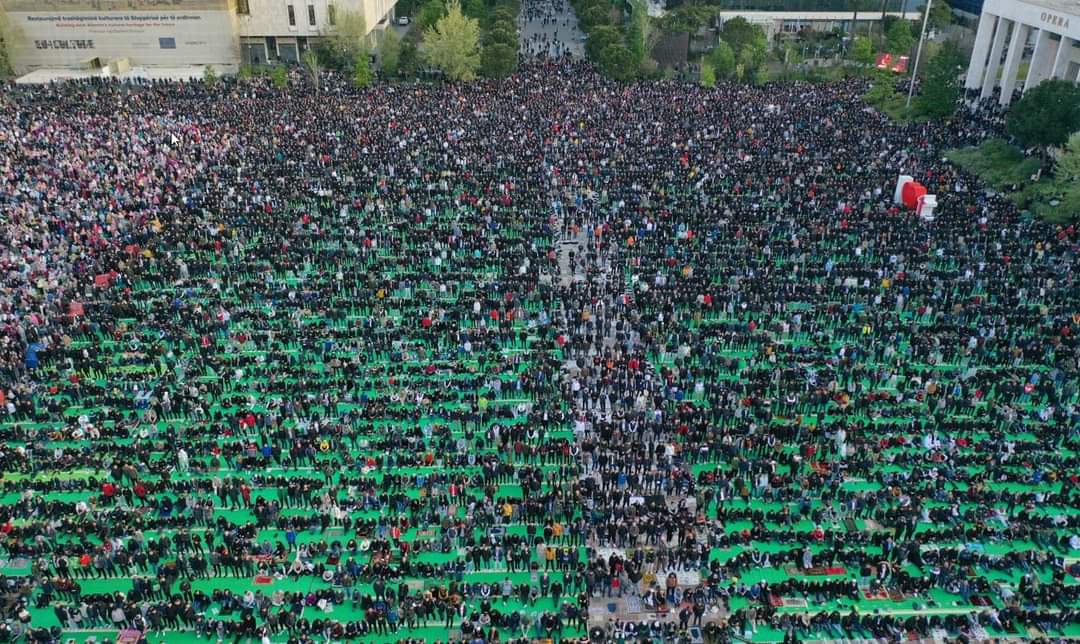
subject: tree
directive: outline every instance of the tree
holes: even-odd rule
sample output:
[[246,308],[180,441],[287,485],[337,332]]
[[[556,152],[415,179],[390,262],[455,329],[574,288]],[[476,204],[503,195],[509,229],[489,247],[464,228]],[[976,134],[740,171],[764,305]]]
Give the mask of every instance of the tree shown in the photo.
[[764,37],[764,33],[760,26],[752,25],[744,18],[740,16],[725,21],[719,36],[724,42],[728,43],[736,56],[739,55],[744,47],[758,37]]
[[480,64],[479,33],[479,24],[477,20],[463,16],[459,0],[450,0],[447,6],[447,14],[424,32],[424,55],[427,62],[441,69],[449,79],[456,81],[466,81],[474,79]]
[[420,9],[415,20],[417,27],[423,32],[434,26],[438,21],[446,15],[446,6],[442,0],[428,0]]
[[616,43],[606,46],[601,52],[599,58],[599,64],[603,72],[609,77],[617,80],[626,81],[632,79],[636,75],[639,64],[631,50],[623,44]]
[[1055,172],[1055,179],[1057,184],[1063,187],[1080,188],[1080,132],[1076,132],[1069,137],[1066,147],[1058,161]]
[[[933,0],[930,11],[928,25],[930,28],[939,29],[953,23],[953,19],[952,8],[946,0]],[[920,12],[925,11],[925,5],[919,8]]]
[[911,23],[905,20],[897,20],[890,26],[886,38],[888,51],[895,55],[908,55],[915,41],[911,28]]
[[706,88],[713,88],[716,83],[716,75],[715,70],[711,62],[707,59],[703,59],[700,68],[700,84]]
[[579,15],[583,26],[586,31],[590,31],[596,27],[610,25],[611,23],[611,13],[610,8],[596,4],[589,6]]
[[589,59],[595,61],[599,61],[600,54],[608,45],[622,43],[622,35],[617,28],[609,25],[603,25],[595,28],[589,33],[585,45],[586,54]]
[[285,88],[288,84],[288,73],[286,67],[282,63],[273,68],[270,74],[271,81],[274,86],[280,88]]
[[514,49],[516,55],[518,43],[518,38],[515,28],[511,25],[501,22],[495,24],[488,30],[484,34],[484,43],[485,47],[493,44],[502,44]]
[[352,76],[352,82],[355,88],[363,88],[367,87],[372,83],[373,77],[373,73],[371,67],[370,56],[366,53],[357,57],[355,61]]
[[957,100],[960,94],[960,84],[958,78],[963,61],[963,57],[957,44],[950,40],[943,45],[938,53],[931,58],[927,64],[924,79],[916,105],[921,114],[938,118],[949,116],[955,112]]
[[515,71],[517,60],[517,50],[503,43],[494,43],[485,46],[481,53],[481,73],[488,78],[505,78]]
[[352,65],[362,54],[367,55],[369,50],[368,35],[368,30],[364,16],[358,12],[338,12],[336,19],[336,24],[332,27],[328,37],[329,45],[334,54],[339,58],[339,64],[345,69]]
[[203,79],[204,82],[207,86],[212,87],[216,84],[218,80],[218,76],[215,69],[214,69],[213,65],[208,65],[204,68]]
[[379,59],[383,73],[391,78],[396,75],[398,71],[401,54],[401,39],[394,29],[386,29],[379,43],[378,50]]
[[716,12],[716,7],[703,5],[696,5],[684,4],[666,13],[661,21],[661,27],[666,31],[673,33],[686,32],[694,34],[704,27],[708,26]]
[[504,23],[510,26],[511,31],[515,31],[516,15],[512,9],[505,5],[500,5],[486,14],[489,22],[492,26],[498,23]]
[[13,75],[14,69],[15,47],[20,40],[20,36],[17,29],[4,11],[0,9],[0,78]]
[[462,5],[463,15],[480,20],[487,14],[487,11],[483,0],[463,0]]
[[713,68],[718,79],[730,79],[735,72],[736,64],[735,55],[731,45],[721,40],[709,55],[709,61]]
[[631,13],[626,36],[627,44],[640,66],[648,57],[659,34],[653,27],[652,20],[648,13],[648,6],[646,0],[630,0]]
[[1027,91],[1021,100],[1013,104],[1007,115],[1007,132],[1026,146],[1054,146],[1064,144],[1072,133],[1080,129],[1080,84],[1063,80],[1047,80]]
[[401,49],[401,53],[399,63],[399,70],[401,74],[407,77],[414,76],[419,68],[420,58],[419,52],[415,44],[406,39]]
[[866,65],[874,63],[874,54],[872,41],[869,37],[859,36],[854,39],[851,51],[851,58],[857,62]]
[[[313,87],[317,95],[320,89],[320,83],[321,65],[317,53],[310,49],[302,54],[300,58],[301,66]],[[367,55],[357,56],[357,63],[362,59],[367,60]]]

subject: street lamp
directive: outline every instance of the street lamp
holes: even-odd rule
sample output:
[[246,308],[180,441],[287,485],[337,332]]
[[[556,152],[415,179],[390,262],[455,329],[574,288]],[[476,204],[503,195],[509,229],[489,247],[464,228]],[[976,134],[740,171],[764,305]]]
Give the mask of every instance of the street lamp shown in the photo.
[[914,88],[915,79],[919,64],[927,27],[932,0],[928,0],[925,9],[924,18],[917,49],[916,56],[912,70],[912,74],[906,103],[906,107],[910,109]]

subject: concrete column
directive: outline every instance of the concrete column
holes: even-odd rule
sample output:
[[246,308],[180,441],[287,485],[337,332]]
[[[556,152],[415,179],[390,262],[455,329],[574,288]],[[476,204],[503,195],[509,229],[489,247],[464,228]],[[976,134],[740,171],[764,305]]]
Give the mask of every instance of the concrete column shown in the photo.
[[1051,76],[1059,42],[1053,40],[1050,33],[1045,29],[1040,29],[1036,37],[1035,46],[1023,89],[1024,93]]
[[1000,19],[984,11],[980,18],[973,51],[965,83],[966,89],[973,89],[980,88],[985,75],[987,57],[989,52],[994,30]]
[[1031,28],[1027,24],[1016,22],[1014,26],[1009,48],[1002,74],[1001,91],[999,101],[1002,106],[1010,105],[1020,64],[1023,57],[1024,49]]
[[1068,65],[1071,59],[1071,55],[1074,49],[1074,40],[1066,36],[1062,36],[1056,54],[1051,77],[1057,79],[1063,79],[1068,69]]
[[1013,21],[999,16],[997,26],[990,49],[989,56],[982,85],[981,98],[987,98],[991,96],[998,82],[998,75],[1001,65],[1001,57],[1010,25],[1016,25]]

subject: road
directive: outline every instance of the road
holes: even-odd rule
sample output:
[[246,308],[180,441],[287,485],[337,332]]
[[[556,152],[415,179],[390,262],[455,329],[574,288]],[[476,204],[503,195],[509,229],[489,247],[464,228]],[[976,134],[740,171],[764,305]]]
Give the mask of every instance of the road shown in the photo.
[[521,51],[527,55],[556,57],[568,52],[575,57],[584,57],[584,35],[579,26],[573,10],[566,0],[525,0],[522,4],[518,19]]

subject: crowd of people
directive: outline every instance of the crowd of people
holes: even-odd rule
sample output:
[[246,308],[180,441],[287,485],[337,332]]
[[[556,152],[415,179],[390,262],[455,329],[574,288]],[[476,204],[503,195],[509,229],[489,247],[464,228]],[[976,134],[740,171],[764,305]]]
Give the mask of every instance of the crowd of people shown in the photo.
[[[1075,227],[1034,221],[941,158],[945,149],[976,143],[1000,129],[1000,117],[985,105],[943,122],[900,125],[861,103],[865,81],[700,87],[678,81],[616,84],[581,62],[561,58],[526,64],[509,79],[458,85],[378,85],[360,91],[332,75],[315,88],[297,74],[284,91],[261,79],[176,83],[85,82],[5,89],[0,95],[0,332],[1,533],[4,556],[1,639],[110,641],[129,632],[154,643],[196,636],[225,641],[705,641],[957,637],[1055,638],[1080,635],[1080,494]],[[924,222],[891,200],[900,173],[916,176],[940,202],[934,222]]]
[[531,0],[522,4],[518,17],[519,21],[520,48],[519,57],[525,60],[539,60],[556,59],[581,53],[585,37],[578,27],[577,19],[567,0]]

